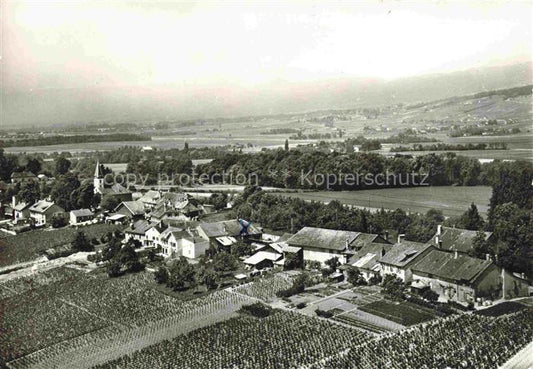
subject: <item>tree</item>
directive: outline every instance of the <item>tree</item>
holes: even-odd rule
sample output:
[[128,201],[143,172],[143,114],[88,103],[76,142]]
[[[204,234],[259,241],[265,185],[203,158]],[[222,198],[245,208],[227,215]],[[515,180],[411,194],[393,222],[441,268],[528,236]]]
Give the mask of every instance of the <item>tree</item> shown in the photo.
[[227,194],[221,193],[213,193],[210,197],[209,202],[214,206],[215,210],[221,210],[225,208],[226,208],[227,202]]
[[107,269],[108,276],[112,278],[122,275],[121,267],[119,263],[114,261],[108,264]]
[[160,266],[154,274],[155,279],[159,285],[160,284],[167,283],[169,278],[169,272],[167,268],[163,266]]
[[144,265],[140,262],[138,254],[135,252],[134,248],[130,245],[124,245],[117,254],[114,259],[129,272],[136,272],[144,269]]
[[531,218],[531,212],[526,209],[520,209],[517,204],[511,203],[506,203],[495,207],[492,213],[492,222],[491,227],[493,231],[493,235],[497,241],[496,248],[498,264],[509,270],[516,272],[523,272],[531,276],[533,272],[528,262],[528,254],[533,243],[533,224]]
[[437,302],[439,297],[438,293],[435,292],[429,288],[426,288],[422,293],[422,297],[427,300],[431,302]]
[[474,237],[472,242],[473,246],[473,256],[480,258],[486,257],[485,256],[488,252],[489,254],[488,246],[485,233],[481,230],[479,230]]
[[289,270],[290,270],[303,267],[302,266],[302,261],[300,257],[299,257],[297,253],[285,253],[284,269]]
[[502,163],[502,167],[500,168],[499,175],[492,188],[492,195],[490,201],[490,205],[488,217],[490,226],[493,221],[493,214],[497,206],[507,203],[515,203],[519,208],[532,209],[533,187],[531,184],[533,179],[533,169],[529,163],[525,162],[515,162],[511,163]]
[[119,198],[118,200],[116,196],[105,195],[103,198],[100,205],[102,208],[111,212],[120,204]]
[[289,151],[289,144],[288,139],[285,140],[284,149],[285,151]]
[[387,274],[383,281],[383,292],[389,297],[393,299],[403,299],[404,295],[404,285],[402,281],[393,274]]
[[470,207],[460,218],[460,227],[465,229],[472,230],[479,230],[483,228],[484,222],[483,218],[481,217],[479,213],[476,205],[472,202]]
[[7,180],[9,180],[12,173],[16,166],[16,159],[15,157],[11,155],[6,156],[4,155],[4,151],[1,147],[0,150],[0,179]]
[[90,251],[94,250],[94,247],[87,238],[84,232],[79,230],[76,234],[74,239],[71,244],[73,250],[78,251]]
[[104,261],[114,259],[117,254],[118,256],[118,254],[122,247],[122,243],[121,242],[118,238],[111,236],[109,236],[109,241],[107,245],[102,251],[102,260]]
[[83,208],[91,208],[96,202],[94,198],[95,196],[94,189],[94,185],[91,181],[86,181],[78,188],[71,193],[71,203],[73,207],[78,209]]
[[53,228],[58,228],[63,227],[67,225],[67,220],[63,215],[59,214],[54,214],[52,217],[51,224]]
[[253,253],[254,249],[252,245],[248,243],[246,243],[242,241],[238,241],[238,242],[231,246],[231,254],[236,257],[241,257],[245,256],[250,255]]
[[231,271],[236,270],[238,266],[236,258],[232,255],[225,252],[218,252],[213,258],[213,266],[215,271],[219,272],[223,272],[223,273]]
[[204,285],[209,289],[214,289],[217,287],[218,279],[218,275],[214,269],[212,268],[201,267],[197,272],[197,282]]
[[69,170],[71,165],[71,162],[63,156],[61,156],[56,159],[55,166],[55,171],[56,175],[62,175],[66,174]]
[[38,182],[34,181],[28,181],[30,182],[25,182],[21,187],[19,194],[19,198],[26,203],[31,205],[38,201],[40,198],[40,188]]
[[37,174],[40,172],[41,168],[41,164],[39,160],[35,158],[30,158],[26,164],[26,170],[35,174]]
[[362,285],[366,285],[367,283],[359,269],[355,267],[352,267],[347,270],[347,281],[353,285],[356,286]]
[[68,211],[74,208],[76,204],[72,204],[72,194],[80,185],[80,183],[76,176],[70,173],[59,177],[54,183],[51,189],[50,194],[51,199],[59,206]]
[[189,144],[190,143],[186,142],[184,144],[184,151],[186,154],[189,150]]
[[195,283],[195,278],[196,274],[193,265],[189,264],[186,258],[182,256],[171,265],[169,272],[170,276],[169,276],[167,285],[175,290],[179,290],[184,288],[187,286],[192,287]]
[[325,264],[329,267],[332,272],[334,272],[340,264],[338,257],[333,257],[325,261]]

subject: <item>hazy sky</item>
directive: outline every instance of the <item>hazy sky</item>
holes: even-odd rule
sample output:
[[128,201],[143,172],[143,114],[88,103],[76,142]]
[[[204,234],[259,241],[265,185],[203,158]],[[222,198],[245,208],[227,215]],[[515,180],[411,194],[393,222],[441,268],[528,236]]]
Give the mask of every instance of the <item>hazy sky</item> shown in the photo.
[[427,2],[344,2],[333,5],[329,2],[294,2],[288,5],[277,2],[138,2],[111,0],[107,1],[2,1],[2,88],[4,92],[29,90],[105,86],[130,86],[167,84],[181,86],[219,83],[250,86],[287,81],[306,81],[338,76],[392,78],[493,65],[499,65],[532,60],[532,2]]

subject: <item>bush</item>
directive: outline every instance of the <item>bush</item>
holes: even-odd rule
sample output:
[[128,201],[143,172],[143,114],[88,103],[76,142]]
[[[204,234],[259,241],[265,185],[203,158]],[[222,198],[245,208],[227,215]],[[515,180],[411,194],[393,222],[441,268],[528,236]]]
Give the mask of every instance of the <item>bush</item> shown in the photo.
[[301,302],[297,304],[296,307],[298,309],[302,309],[306,307],[308,305],[304,302]]
[[334,314],[329,311],[321,310],[320,309],[316,309],[315,311],[316,315],[322,317],[327,318],[331,318],[333,315]]
[[271,307],[266,305],[259,302],[249,305],[244,305],[239,311],[241,312],[255,317],[262,318],[269,316],[272,312],[272,308]]

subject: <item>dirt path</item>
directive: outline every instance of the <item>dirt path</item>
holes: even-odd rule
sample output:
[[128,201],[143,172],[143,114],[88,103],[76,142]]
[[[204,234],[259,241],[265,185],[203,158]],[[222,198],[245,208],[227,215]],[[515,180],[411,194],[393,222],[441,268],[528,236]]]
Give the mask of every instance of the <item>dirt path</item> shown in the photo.
[[40,258],[33,261],[12,265],[11,268],[15,268],[21,265],[21,268],[5,274],[0,274],[0,283],[6,282],[13,279],[23,277],[29,276],[36,273],[47,270],[63,266],[63,265],[76,262],[87,262],[87,256],[92,253],[86,252],[79,252],[68,256],[59,258],[53,260],[49,260],[45,258]]

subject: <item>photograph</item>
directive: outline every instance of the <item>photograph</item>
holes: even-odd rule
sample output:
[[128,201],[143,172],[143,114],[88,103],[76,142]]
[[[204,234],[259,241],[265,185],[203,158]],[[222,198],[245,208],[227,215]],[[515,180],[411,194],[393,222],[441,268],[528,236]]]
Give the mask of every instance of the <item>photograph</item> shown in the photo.
[[533,369],[533,1],[517,0],[1,0],[0,15],[0,369]]

